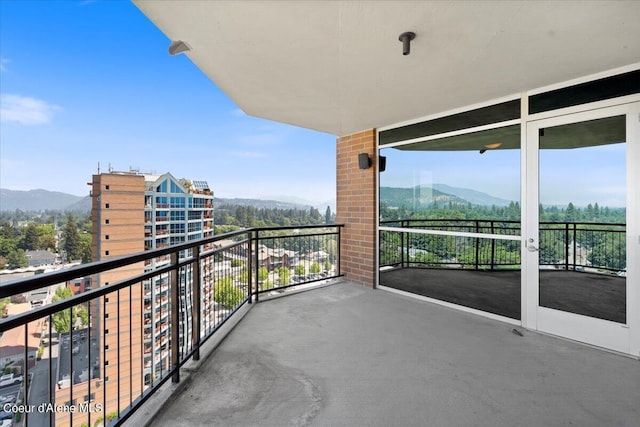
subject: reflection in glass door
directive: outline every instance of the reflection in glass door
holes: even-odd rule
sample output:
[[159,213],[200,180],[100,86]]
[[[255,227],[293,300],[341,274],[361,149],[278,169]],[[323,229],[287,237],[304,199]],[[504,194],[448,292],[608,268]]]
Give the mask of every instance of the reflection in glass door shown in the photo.
[[627,133],[626,129],[627,117],[623,107],[613,108],[538,121],[528,126],[529,155],[533,159],[537,158],[537,168],[531,168],[529,179],[538,183],[538,188],[530,187],[529,205],[538,206],[537,239],[531,231],[527,237],[527,257],[537,256],[537,269],[528,273],[537,281],[536,316],[537,328],[542,331],[625,352],[629,349],[627,289],[627,240],[626,233],[627,211]]
[[379,202],[380,224],[379,248],[380,285],[424,296],[431,299],[518,321],[521,316],[520,155],[520,125],[512,125],[380,149],[380,155],[386,157],[386,170],[380,174]]

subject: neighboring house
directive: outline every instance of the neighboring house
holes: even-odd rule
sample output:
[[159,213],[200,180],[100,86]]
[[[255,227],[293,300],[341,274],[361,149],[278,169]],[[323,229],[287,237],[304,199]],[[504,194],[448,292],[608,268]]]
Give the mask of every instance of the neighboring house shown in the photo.
[[66,282],[66,286],[71,289],[74,295],[80,293],[84,292],[91,289],[92,279],[91,277],[80,277]]
[[282,267],[290,268],[298,262],[298,256],[296,252],[279,248],[269,248],[263,244],[258,247],[258,260],[260,267],[264,267],[271,271],[277,268]]
[[[18,372],[22,373],[24,369],[25,343],[25,326],[23,325],[4,332],[0,338],[0,368],[2,369],[9,364],[19,366]],[[28,367],[34,366],[40,341],[41,334],[43,326],[43,320],[39,319],[28,324],[27,347]],[[17,315],[31,309],[31,303],[22,303],[20,304],[8,304],[5,310],[7,316]]]
[[55,264],[57,255],[49,251],[41,250],[34,250],[30,251],[26,251],[26,254],[28,261],[30,267],[36,267]]

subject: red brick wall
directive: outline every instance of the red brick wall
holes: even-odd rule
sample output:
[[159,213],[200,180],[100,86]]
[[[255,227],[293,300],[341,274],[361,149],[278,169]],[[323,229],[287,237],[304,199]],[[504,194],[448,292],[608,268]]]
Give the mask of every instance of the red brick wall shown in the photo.
[[[370,287],[375,287],[375,254],[376,204],[375,198],[377,183],[376,167],[377,159],[377,153],[375,147],[376,130],[372,129],[338,138],[337,143],[336,183],[337,187],[337,222],[346,224],[342,230],[341,245],[341,269],[347,278]],[[372,161],[372,166],[368,169],[359,169],[358,158],[359,153],[367,153]]]

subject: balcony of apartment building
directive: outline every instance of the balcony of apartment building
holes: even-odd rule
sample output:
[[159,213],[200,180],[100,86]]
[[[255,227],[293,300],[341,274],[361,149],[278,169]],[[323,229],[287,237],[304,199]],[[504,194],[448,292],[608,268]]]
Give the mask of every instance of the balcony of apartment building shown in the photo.
[[[21,384],[0,390],[0,394],[15,393],[18,401],[30,404],[82,402],[85,396],[93,396],[94,409],[71,412],[61,425],[95,425],[106,417],[113,425],[517,425],[599,424],[632,425],[639,417],[640,371],[634,358],[540,333],[505,322],[454,309],[422,299],[366,287],[343,276],[341,245],[343,224],[269,229],[249,229],[175,246],[42,275],[1,285],[2,297],[79,277],[87,277],[165,254],[173,260],[168,266],[135,274],[112,284],[0,321],[0,329],[8,331],[38,319],[45,320],[42,358],[33,366],[21,367],[39,391]],[[294,266],[268,278],[269,286],[260,286],[259,255],[262,245],[277,248],[299,248],[302,262],[317,263],[328,274],[322,278],[307,277],[304,283],[293,283]],[[54,317],[78,315],[71,307],[99,310],[106,298],[119,305],[120,327],[108,331],[109,349],[103,347],[107,332],[98,320],[58,335]],[[152,335],[151,313],[134,316],[144,298],[136,298],[134,292],[147,293],[139,283],[156,277],[169,277],[168,306],[159,312]],[[27,425],[53,425],[56,414],[19,414]],[[109,366],[118,366],[126,375],[102,378],[108,353]],[[191,309],[185,310],[180,287],[188,286]],[[479,265],[492,257],[486,248],[479,247]],[[52,379],[71,377],[75,379],[62,387]],[[224,241],[209,251],[202,250],[206,245]],[[495,256],[494,265],[506,265],[506,261]],[[158,289],[151,288],[151,300],[157,299]],[[588,274],[570,268],[567,274]],[[140,384],[140,394],[128,394]],[[181,285],[182,277],[194,277]],[[139,332],[141,344],[134,343]]]
[[[640,14],[638,2],[544,3],[540,2],[156,2],[137,0],[136,5],[170,38],[172,54],[182,52],[251,115],[336,134],[337,226],[272,230],[252,229],[185,243],[1,286],[2,296],[155,258],[169,257],[168,263],[136,276],[0,322],[3,331],[92,300],[122,300],[123,310],[134,310],[127,297],[137,282],[169,276],[169,309],[151,315],[170,324],[166,345],[169,362],[148,381],[143,375],[147,360],[128,353],[129,331],[123,327],[121,353],[129,371],[142,373],[121,379],[117,390],[130,390],[132,381],[146,386],[139,396],[122,396],[112,388],[95,389],[96,397],[113,403],[103,415],[115,424],[195,425],[634,425],[640,417],[640,281],[638,184],[640,180],[639,77],[640,28],[628,17]],[[625,169],[623,221],[545,221],[543,215],[545,158],[569,149],[574,161],[551,162],[551,169],[580,163],[583,148],[625,148],[622,161],[607,170]],[[462,220],[451,213],[428,219],[423,211],[442,209],[434,184],[429,187],[431,208],[421,205],[428,196],[418,195],[433,166],[442,164],[465,175],[456,157],[470,154],[488,163],[506,155],[515,173],[501,180],[518,188],[517,219],[488,216]],[[382,206],[391,176],[404,168],[416,173],[401,185],[411,192],[409,205],[394,193],[389,212],[413,210],[409,216],[387,219]],[[295,265],[279,266],[265,275],[260,268],[262,244],[274,250],[294,250],[305,274],[297,274]],[[563,274],[550,289],[566,283],[568,291],[547,299],[546,276]],[[99,414],[75,414],[73,423],[93,425]],[[602,255],[596,262],[588,233],[599,235]],[[181,294],[190,297],[191,311],[180,313]],[[495,174],[498,167],[486,166],[473,181]],[[180,288],[181,277],[191,277],[191,293]],[[590,312],[594,304],[606,305],[604,317]],[[578,190],[580,180],[553,183]],[[180,339],[180,329],[192,332],[190,339]],[[443,163],[439,152],[454,156]],[[578,290],[585,299],[572,302]]]

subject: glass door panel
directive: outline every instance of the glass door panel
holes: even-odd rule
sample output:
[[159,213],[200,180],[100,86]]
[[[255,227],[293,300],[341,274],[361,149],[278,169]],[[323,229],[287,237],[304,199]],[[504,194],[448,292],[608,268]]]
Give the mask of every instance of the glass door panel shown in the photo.
[[527,275],[527,313],[525,325],[542,331],[623,352],[629,351],[627,252],[629,241],[627,237],[628,199],[628,106],[619,106],[537,121],[529,123],[527,129],[527,199],[528,203],[525,264]]
[[380,156],[386,157],[386,170],[380,173],[379,206],[380,227],[379,246],[380,285],[418,294],[430,298],[513,319],[521,319],[520,233],[520,125],[514,125],[381,149]]

